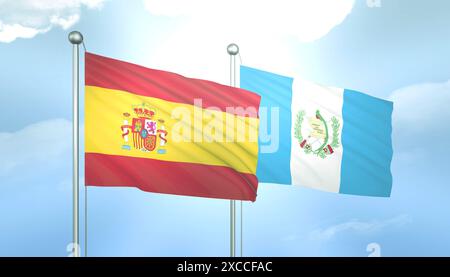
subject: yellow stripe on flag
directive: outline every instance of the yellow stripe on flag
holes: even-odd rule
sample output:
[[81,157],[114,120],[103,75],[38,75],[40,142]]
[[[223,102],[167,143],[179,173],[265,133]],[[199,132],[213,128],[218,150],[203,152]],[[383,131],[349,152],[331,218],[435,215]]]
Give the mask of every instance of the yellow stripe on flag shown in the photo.
[[[149,158],[167,161],[184,162],[231,167],[239,172],[255,174],[256,170],[258,151],[258,132],[259,118],[239,116],[222,111],[202,108],[191,105],[172,102],[156,98],[142,96],[124,91],[107,89],[93,86],[86,86],[85,97],[85,152],[134,157]],[[139,133],[132,133],[131,126],[134,118],[139,118],[133,109],[148,106],[154,113],[152,120],[161,128],[167,131],[167,143],[162,146],[159,132],[156,136],[156,148],[152,151],[145,151],[135,148],[136,143],[138,148],[143,146],[143,141],[139,139]]]

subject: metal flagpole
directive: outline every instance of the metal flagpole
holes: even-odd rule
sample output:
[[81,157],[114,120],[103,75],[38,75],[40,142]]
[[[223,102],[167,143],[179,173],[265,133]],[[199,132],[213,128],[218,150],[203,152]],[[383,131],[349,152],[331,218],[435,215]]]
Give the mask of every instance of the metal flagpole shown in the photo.
[[68,39],[73,45],[73,57],[72,55],[73,63],[73,111],[73,248],[74,250],[73,257],[80,257],[79,236],[79,46],[83,41],[83,37],[81,33],[77,31],[74,31],[69,34]]
[[240,204],[240,256],[243,257],[243,202],[241,199]]
[[[88,186],[84,185],[85,194],[85,198],[84,204],[85,202],[84,211],[85,211],[84,220],[84,257],[88,257]],[[84,51],[85,54],[86,52],[86,48],[85,46],[84,39],[81,44],[82,44]]]
[[85,211],[84,220],[85,218],[84,227],[85,227],[84,232],[85,243],[84,244],[84,257],[87,257],[88,255],[88,216],[88,188],[85,184],[85,205],[84,209]]
[[[236,207],[235,200],[230,200],[230,254],[231,258],[236,256],[235,250],[236,246]],[[227,50],[227,51],[230,56],[230,86],[235,87],[236,87],[236,73],[235,66],[236,56],[239,52],[239,47],[235,44],[233,43],[228,45]]]

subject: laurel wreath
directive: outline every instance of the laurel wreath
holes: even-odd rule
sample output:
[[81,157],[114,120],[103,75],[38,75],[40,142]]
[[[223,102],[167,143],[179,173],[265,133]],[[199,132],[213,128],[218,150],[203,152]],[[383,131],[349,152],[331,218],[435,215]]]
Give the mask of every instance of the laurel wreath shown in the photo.
[[[305,115],[305,111],[302,110],[297,113],[295,122],[294,127],[294,136],[300,144],[304,139],[301,130]],[[331,148],[337,148],[340,146],[339,139],[340,122],[334,115],[331,119],[332,135],[332,140],[330,144]],[[318,156],[323,159],[327,156],[322,146],[318,149],[314,150],[307,145],[303,149],[306,155],[312,153]]]

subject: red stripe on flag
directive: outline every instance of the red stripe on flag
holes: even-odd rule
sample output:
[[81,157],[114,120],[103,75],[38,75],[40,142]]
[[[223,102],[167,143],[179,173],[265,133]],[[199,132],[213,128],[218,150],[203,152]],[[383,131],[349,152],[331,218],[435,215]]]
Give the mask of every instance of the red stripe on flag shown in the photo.
[[173,102],[194,105],[194,99],[201,99],[203,108],[216,107],[225,112],[227,107],[243,107],[241,108],[253,107],[255,112],[252,114],[246,114],[241,111],[227,111],[233,114],[243,116],[257,117],[260,100],[260,96],[252,92],[238,88],[230,87],[209,81],[189,78],[184,77],[178,74],[159,70],[151,69],[130,63],[90,53],[85,53],[85,85],[125,91],[139,95],[157,98]]
[[150,159],[91,153],[85,153],[85,178],[87,186],[103,186],[136,187],[144,191],[151,192],[202,197],[255,201],[258,184],[256,176],[251,174],[240,173],[228,167],[166,161]]

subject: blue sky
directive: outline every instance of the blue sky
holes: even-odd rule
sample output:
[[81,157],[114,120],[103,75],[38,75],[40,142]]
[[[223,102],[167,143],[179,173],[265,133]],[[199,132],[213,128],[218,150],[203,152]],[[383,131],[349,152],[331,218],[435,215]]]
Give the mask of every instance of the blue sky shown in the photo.
[[[228,76],[228,57],[225,50],[228,43],[234,41],[240,45],[243,64],[291,76],[298,75],[323,84],[349,88],[394,101],[393,130],[394,154],[392,169],[394,182],[391,199],[331,194],[304,188],[261,184],[256,203],[244,203],[244,256],[367,256],[366,246],[370,243],[379,243],[382,256],[448,256],[450,252],[450,215],[449,157],[450,111],[446,106],[450,101],[449,19],[450,3],[444,0],[421,1],[381,0],[380,7],[368,7],[365,1],[269,1],[255,8],[255,2],[221,1],[215,7],[202,0],[188,1],[137,0],[133,1],[101,0],[65,1],[0,1],[0,173],[0,256],[66,256],[71,237],[71,46],[67,39],[67,33],[75,28],[84,34],[87,49],[92,52],[186,75],[226,83]],[[103,188],[89,187],[89,254],[93,256],[227,256],[229,252],[229,201],[147,193],[131,188]]]

